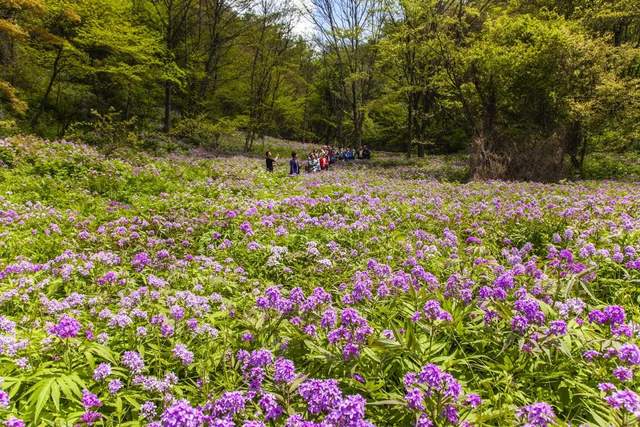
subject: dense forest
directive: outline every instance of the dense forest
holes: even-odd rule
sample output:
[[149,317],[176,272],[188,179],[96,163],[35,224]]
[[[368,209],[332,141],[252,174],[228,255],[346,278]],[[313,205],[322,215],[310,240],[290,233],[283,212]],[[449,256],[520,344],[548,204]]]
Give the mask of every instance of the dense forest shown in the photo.
[[0,133],[30,132],[49,138],[73,138],[80,135],[86,142],[101,145],[117,142],[151,144],[158,139],[173,138],[214,148],[224,134],[241,131],[246,151],[266,135],[298,140],[348,146],[366,145],[416,155],[469,151],[473,175],[480,178],[556,179],[570,170],[579,171],[587,154],[598,151],[622,152],[640,150],[640,2],[634,0],[310,0],[300,4],[276,0],[0,0]]

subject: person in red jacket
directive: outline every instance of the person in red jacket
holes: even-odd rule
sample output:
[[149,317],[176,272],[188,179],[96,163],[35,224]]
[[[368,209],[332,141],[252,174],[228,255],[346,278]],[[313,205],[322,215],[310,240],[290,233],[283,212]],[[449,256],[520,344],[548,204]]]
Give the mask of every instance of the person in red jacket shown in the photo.
[[323,153],[320,158],[320,169],[322,170],[326,170],[327,168],[327,159],[325,155]]

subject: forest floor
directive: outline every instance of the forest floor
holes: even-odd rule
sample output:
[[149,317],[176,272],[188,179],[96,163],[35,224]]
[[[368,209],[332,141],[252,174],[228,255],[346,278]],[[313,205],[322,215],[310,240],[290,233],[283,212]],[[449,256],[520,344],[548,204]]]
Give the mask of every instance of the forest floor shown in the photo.
[[[378,168],[381,174],[392,176],[396,175],[412,179],[433,179],[462,182],[468,180],[468,157],[465,153],[444,155],[428,155],[422,158],[415,156],[407,158],[405,153],[373,150],[373,158],[367,161],[340,162],[333,167],[372,168]],[[247,157],[253,159],[263,159],[266,152],[270,151],[273,155],[285,160],[289,159],[293,150],[297,153],[300,160],[304,161],[309,152],[323,147],[325,145],[309,142],[305,142],[269,137],[256,141],[248,153],[244,151],[244,136],[239,133],[223,139],[218,149],[214,151],[201,148],[191,148],[188,155],[197,158],[234,157]]]
[[[464,152],[451,154],[429,154],[424,157],[418,157],[415,153],[409,158],[402,152],[379,151],[374,149],[372,160],[364,162],[352,162],[349,167],[378,168],[380,174],[387,174],[392,177],[400,176],[411,179],[436,179],[442,181],[465,182],[470,179],[469,164],[469,154]],[[268,137],[256,141],[248,153],[244,151],[244,135],[240,132],[222,139],[219,149],[213,151],[197,148],[189,150],[191,156],[209,158],[242,156],[263,159],[266,151],[287,160],[293,151],[297,152],[299,159],[305,159],[308,152],[324,146],[320,144]],[[581,175],[567,177],[582,180],[598,180],[609,179],[630,182],[640,181],[640,153],[603,153],[595,152],[588,156]]]

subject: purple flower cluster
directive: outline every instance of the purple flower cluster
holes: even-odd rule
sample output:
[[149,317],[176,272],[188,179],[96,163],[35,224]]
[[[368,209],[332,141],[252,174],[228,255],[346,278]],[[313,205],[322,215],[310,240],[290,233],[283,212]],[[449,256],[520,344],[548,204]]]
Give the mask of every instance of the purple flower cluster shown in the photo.
[[424,305],[422,314],[426,320],[434,321],[439,320],[447,322],[451,322],[453,319],[451,314],[447,311],[441,308],[440,302],[436,300],[428,300]]
[[85,389],[82,393],[82,403],[85,408],[88,409],[102,406],[102,403],[98,396]]
[[110,375],[111,375],[111,365],[107,363],[100,363],[95,369],[93,375],[93,379],[96,381],[101,381],[105,379]]
[[161,416],[161,423],[162,427],[200,427],[204,425],[205,417],[201,409],[194,407],[186,400],[180,400],[165,409]]
[[4,427],[24,427],[26,426],[25,422],[21,419],[11,416],[4,422]]
[[323,380],[313,379],[303,382],[298,389],[298,393],[307,403],[309,412],[312,414],[318,414],[324,412],[333,407],[342,400],[342,393],[336,380],[332,379],[328,380]]
[[[299,327],[305,334],[314,338],[318,336],[319,329],[325,331],[328,343],[339,347],[345,361],[358,357],[362,346],[373,332],[367,320],[354,308],[344,308],[340,314],[333,308],[331,295],[324,288],[315,288],[307,298],[299,287],[292,289],[288,298],[282,296],[280,289],[276,287],[272,287],[265,290],[264,295],[257,298],[256,305],[260,310],[273,310],[282,315],[286,315],[292,324]],[[316,313],[321,313],[319,320]],[[309,319],[306,323],[304,319]]]
[[82,326],[80,322],[74,318],[64,313],[60,318],[57,324],[56,324],[50,328],[50,333],[51,333],[63,339],[74,338],[78,336],[81,330]]
[[524,422],[524,427],[546,427],[553,424],[556,420],[556,416],[552,407],[552,406],[545,402],[536,402],[522,407],[517,410],[516,414],[519,419]]
[[[404,399],[409,409],[416,411],[418,418],[417,425],[425,426],[437,423],[448,423],[456,425],[460,422],[461,411],[467,412],[481,405],[482,399],[476,394],[469,394],[464,396],[461,384],[450,374],[443,371],[435,364],[427,364],[418,372],[410,372],[404,375],[404,384],[406,391]],[[433,420],[429,417],[434,413],[438,414],[439,420]]]
[[129,369],[133,373],[141,373],[145,366],[144,361],[141,356],[137,352],[133,351],[125,351],[122,356],[121,360],[123,365]]
[[335,379],[324,380],[312,379],[302,383],[298,389],[298,393],[303,399],[307,405],[308,412],[315,415],[322,414],[326,414],[324,419],[322,425],[339,426],[370,427],[374,425],[365,420],[365,409],[366,401],[361,395],[352,395],[344,397]]
[[593,310],[589,313],[588,317],[590,322],[601,324],[608,324],[614,326],[624,323],[626,316],[624,308],[620,306],[608,306],[601,310]]
[[605,397],[605,401],[609,404],[610,407],[617,411],[625,411],[631,414],[636,418],[640,418],[640,396],[635,392],[628,389],[618,390],[612,385],[601,385],[600,388],[607,393],[611,393]]
[[183,365],[188,365],[192,364],[194,360],[194,356],[192,352],[188,350],[188,348],[183,344],[176,344],[173,350],[173,355],[182,362]]
[[9,395],[6,391],[2,390],[0,390],[0,408],[6,408],[8,407],[10,403],[10,399]]
[[132,267],[137,271],[142,271],[145,267],[145,266],[149,265],[152,261],[148,254],[145,252],[140,252],[136,254],[135,254],[131,262]]
[[373,331],[366,319],[356,310],[352,308],[345,308],[340,315],[340,325],[336,328],[330,330],[327,334],[327,339],[330,344],[342,344],[342,353],[344,360],[349,360],[359,356],[361,347],[366,341]]

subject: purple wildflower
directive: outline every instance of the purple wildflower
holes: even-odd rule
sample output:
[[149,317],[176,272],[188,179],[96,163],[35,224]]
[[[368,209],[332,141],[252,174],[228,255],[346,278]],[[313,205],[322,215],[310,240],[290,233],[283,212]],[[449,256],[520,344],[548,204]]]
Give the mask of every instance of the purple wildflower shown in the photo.
[[291,360],[283,358],[277,358],[274,364],[274,382],[288,383],[292,381],[296,378],[295,367],[294,363]]
[[73,338],[78,336],[82,326],[80,322],[74,318],[64,313],[60,318],[58,323],[51,328],[50,331],[53,334],[63,339]]
[[516,413],[517,417],[526,422],[528,426],[535,427],[546,427],[554,422],[555,418],[555,414],[552,407],[548,403],[542,402],[536,402],[519,408]]
[[276,399],[274,395],[269,393],[265,393],[260,400],[259,404],[265,416],[265,420],[270,421],[275,420],[282,416],[285,410],[278,404]]
[[183,344],[175,344],[173,351],[174,356],[181,361],[183,365],[189,365],[193,363],[194,357],[193,353]]
[[110,394],[115,394],[123,387],[123,383],[118,379],[113,379],[115,380],[111,380],[108,384],[108,389]]
[[93,379],[96,381],[101,381],[108,377],[111,373],[111,368],[110,364],[106,363],[100,363],[95,369],[93,375]]
[[481,405],[482,401],[482,400],[479,395],[471,393],[467,395],[465,400],[465,404],[472,408],[475,408]]
[[88,425],[92,425],[99,420],[102,416],[100,413],[93,411],[87,411],[82,414],[81,419],[82,422]]
[[205,418],[201,410],[193,407],[185,400],[180,400],[164,410],[161,417],[161,422],[163,427],[201,427],[204,423]]
[[338,386],[337,381],[333,379],[324,380],[316,379],[312,379],[302,383],[298,389],[298,393],[306,402],[308,406],[308,411],[312,414],[318,414],[327,410],[332,407],[342,399],[342,393]]
[[155,417],[157,408],[154,402],[150,401],[146,401],[148,402],[143,403],[140,408],[140,412],[141,418],[147,419],[151,419]]
[[88,409],[102,406],[102,402],[100,400],[96,395],[85,389],[82,393],[82,403],[86,410],[87,409]]
[[25,427],[26,425],[24,421],[21,419],[13,417],[15,416],[10,416],[10,418],[5,421],[4,424],[5,427]]
[[129,369],[132,373],[140,373],[144,368],[144,362],[141,356],[137,352],[133,351],[124,351],[122,358],[122,364]]
[[424,402],[424,395],[422,391],[418,388],[413,388],[407,392],[405,396],[405,400],[409,408],[416,410],[422,411],[425,409]]
[[623,382],[629,381],[633,379],[633,372],[631,369],[624,367],[618,367],[613,370],[613,376],[614,376],[619,380]]

